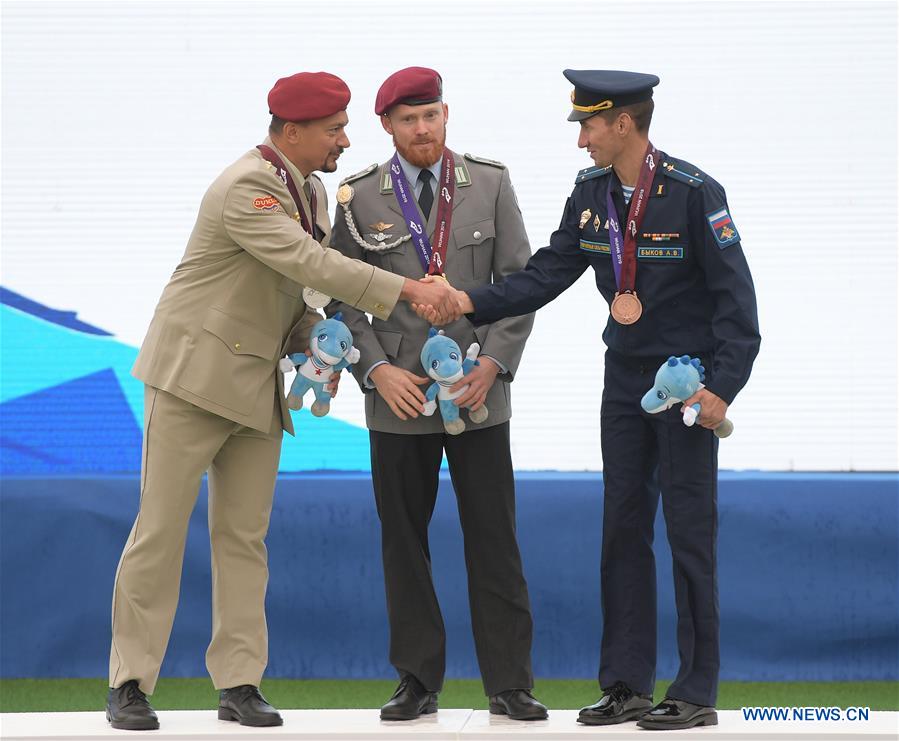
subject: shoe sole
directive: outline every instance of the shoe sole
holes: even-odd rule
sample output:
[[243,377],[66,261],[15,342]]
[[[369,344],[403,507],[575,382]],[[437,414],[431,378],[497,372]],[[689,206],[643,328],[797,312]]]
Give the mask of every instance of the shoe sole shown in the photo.
[[633,709],[622,714],[611,718],[596,718],[588,716],[579,716],[576,722],[586,725],[595,725],[595,726],[620,724],[638,719],[647,712],[652,709],[652,704],[644,708]]
[[435,713],[438,711],[438,707],[436,703],[427,706],[418,713],[417,714],[395,715],[385,714],[381,711],[380,718],[383,721],[405,721],[414,720],[421,716]]
[[717,712],[701,715],[692,718],[686,721],[670,722],[647,720],[639,720],[637,726],[647,730],[674,730],[685,729],[702,726],[714,726],[718,725],[718,721]]
[[279,717],[270,721],[254,722],[241,718],[240,715],[228,708],[219,706],[218,711],[218,719],[224,721],[232,721],[239,722],[240,725],[251,727],[271,727],[283,725],[283,719]]
[[144,721],[113,721],[108,710],[106,713],[106,717],[112,728],[120,730],[134,730],[138,731],[143,730],[158,730],[160,727],[159,721],[152,722]]
[[535,714],[510,714],[502,706],[491,703],[489,706],[489,713],[493,715],[500,715],[507,716],[510,720],[525,721],[548,720],[548,712],[544,712]]

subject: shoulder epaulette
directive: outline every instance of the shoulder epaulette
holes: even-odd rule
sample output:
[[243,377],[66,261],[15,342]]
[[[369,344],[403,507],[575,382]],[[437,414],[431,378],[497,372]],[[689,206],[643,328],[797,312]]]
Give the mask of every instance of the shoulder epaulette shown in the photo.
[[611,166],[602,167],[594,166],[579,171],[576,177],[575,184],[579,184],[588,180],[603,176],[604,175],[611,171]]
[[378,168],[378,164],[375,163],[361,171],[349,176],[341,181],[341,185],[353,182],[362,178],[372,173]]
[[470,161],[478,163],[492,166],[500,168],[505,168],[506,166],[501,162],[494,160],[473,155],[474,154],[466,153],[462,156]]
[[699,188],[704,182],[706,175],[695,167],[687,163],[671,158],[667,158],[661,163],[661,167],[669,177],[685,183],[694,188]]

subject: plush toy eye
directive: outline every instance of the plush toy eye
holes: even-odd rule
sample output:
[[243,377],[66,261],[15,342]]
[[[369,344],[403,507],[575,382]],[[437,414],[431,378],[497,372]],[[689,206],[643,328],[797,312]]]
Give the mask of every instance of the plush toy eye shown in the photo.
[[438,360],[434,360],[431,364],[432,369],[436,370],[439,366],[440,364]]
[[346,349],[347,351],[347,344],[345,341],[341,341],[340,344],[341,350],[345,351]]
[[453,352],[450,353],[450,358],[454,360],[458,360],[459,357],[457,353]]
[[661,400],[667,400],[668,396],[664,391],[660,390],[658,391],[657,392],[657,397]]
[[323,333],[318,336],[318,340],[319,342],[323,342],[327,340],[327,334],[326,334]]

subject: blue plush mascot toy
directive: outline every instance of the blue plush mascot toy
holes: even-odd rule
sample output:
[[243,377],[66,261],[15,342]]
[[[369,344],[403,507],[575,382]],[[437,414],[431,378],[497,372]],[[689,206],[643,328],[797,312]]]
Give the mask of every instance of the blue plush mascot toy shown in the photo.
[[341,321],[342,316],[339,311],[331,318],[322,320],[314,325],[310,337],[311,356],[301,353],[296,353],[280,361],[280,369],[286,373],[296,366],[297,374],[291,386],[287,400],[288,408],[295,410],[301,409],[303,405],[303,396],[310,388],[314,390],[315,398],[310,410],[313,415],[321,417],[329,413],[331,396],[325,388],[332,374],[349,367],[359,359],[360,353],[353,345],[353,337],[347,326]]
[[[465,430],[466,424],[460,417],[460,409],[452,401],[463,394],[468,386],[452,393],[449,388],[470,372],[474,366],[479,365],[477,358],[480,348],[479,343],[472,343],[469,347],[464,359],[457,343],[441,331],[431,328],[429,332],[429,339],[425,342],[420,355],[422,365],[428,376],[435,381],[425,392],[426,402],[424,406],[424,415],[431,416],[436,410],[438,400],[446,432],[455,436]],[[473,411],[469,408],[469,416],[474,423],[481,423],[487,419],[489,413],[485,405]]]
[[[664,411],[689,398],[703,387],[705,369],[698,358],[691,358],[686,354],[679,358],[672,356],[661,366],[656,375],[654,386],[642,398],[641,405],[644,411],[652,414]],[[694,424],[701,410],[700,404],[695,403],[683,410],[684,424],[690,427]],[[716,436],[720,438],[728,437],[733,431],[734,427],[731,421],[726,418],[714,431]]]

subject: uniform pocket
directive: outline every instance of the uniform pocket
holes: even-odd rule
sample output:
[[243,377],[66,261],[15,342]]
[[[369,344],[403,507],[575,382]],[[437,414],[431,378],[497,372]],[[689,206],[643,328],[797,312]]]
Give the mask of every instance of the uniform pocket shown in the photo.
[[252,325],[212,307],[208,312],[179,383],[182,388],[200,397],[245,415],[253,411],[260,388],[272,375],[275,369],[274,359],[280,347],[280,340]]
[[394,359],[398,358],[400,346],[403,338],[402,333],[398,332],[382,330],[374,330],[379,343],[387,356]]
[[453,230],[453,235],[456,246],[456,254],[449,258],[455,261],[456,265],[448,265],[448,269],[464,281],[481,280],[490,280],[493,257],[493,250],[496,233],[493,218],[458,227]]

